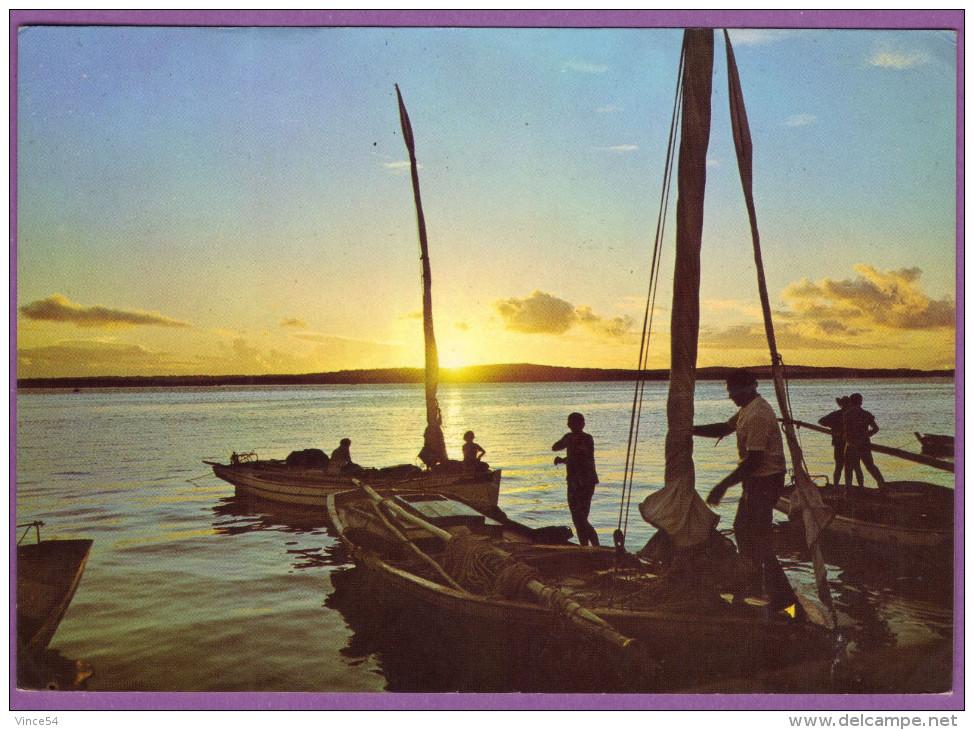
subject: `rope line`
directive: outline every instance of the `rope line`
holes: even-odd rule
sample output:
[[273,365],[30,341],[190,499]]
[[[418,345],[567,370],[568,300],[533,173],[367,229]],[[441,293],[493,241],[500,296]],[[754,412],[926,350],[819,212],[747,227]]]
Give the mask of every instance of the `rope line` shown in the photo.
[[663,179],[650,272],[637,367],[638,373],[633,399],[625,462],[617,532],[621,537],[620,545],[624,544],[631,504],[635,463],[645,390],[645,373],[647,366],[661,263],[663,241],[675,160],[676,135],[682,110],[682,83],[686,49],[682,49],[674,98],[666,157],[664,165]]

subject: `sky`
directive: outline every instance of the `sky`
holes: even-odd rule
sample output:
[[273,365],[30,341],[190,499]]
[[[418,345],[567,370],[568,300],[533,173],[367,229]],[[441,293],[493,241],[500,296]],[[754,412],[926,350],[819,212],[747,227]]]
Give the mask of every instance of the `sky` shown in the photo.
[[[434,320],[441,367],[512,362],[611,369],[637,367],[683,31],[674,28],[350,27],[197,27],[63,25],[21,27],[17,36],[15,306],[17,377],[306,373],[423,365],[420,265],[416,213],[395,94],[398,83],[412,122],[432,268]],[[731,29],[753,140],[756,209],[778,346],[786,365],[954,368],[957,288],[957,35],[953,30]],[[750,234],[730,133],[724,48],[717,36],[702,259],[700,365],[764,365],[770,360],[761,318]],[[675,218],[666,218],[648,366],[667,368]]]

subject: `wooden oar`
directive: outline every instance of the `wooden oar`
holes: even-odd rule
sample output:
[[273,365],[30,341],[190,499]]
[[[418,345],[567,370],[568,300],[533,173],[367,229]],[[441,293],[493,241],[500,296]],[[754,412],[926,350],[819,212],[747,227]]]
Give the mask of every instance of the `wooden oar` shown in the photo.
[[[379,508],[379,504],[374,504],[375,514],[381,521],[386,528],[398,539],[409,547],[414,554],[432,567],[451,587],[465,593],[469,593],[464,589],[430,556],[425,553],[417,546],[405,535],[392,524]],[[357,509],[356,512],[367,516],[372,516]]]
[[[951,473],[955,471],[954,463],[945,460],[932,457],[874,443],[870,443],[870,447],[873,452],[889,455],[947,471]],[[830,435],[832,430],[820,426],[796,420],[791,420],[794,425]]]
[[[587,632],[623,649],[628,648],[636,641],[619,633],[609,624],[591,611],[576,603],[560,589],[548,586],[536,579],[526,581],[525,587],[544,604],[561,613],[573,623]],[[453,539],[452,534],[409,512],[392,500],[384,498],[370,487],[360,482],[356,482],[374,502],[382,505],[401,518],[427,531],[431,534],[447,542]],[[510,554],[496,548],[498,553],[510,558]]]

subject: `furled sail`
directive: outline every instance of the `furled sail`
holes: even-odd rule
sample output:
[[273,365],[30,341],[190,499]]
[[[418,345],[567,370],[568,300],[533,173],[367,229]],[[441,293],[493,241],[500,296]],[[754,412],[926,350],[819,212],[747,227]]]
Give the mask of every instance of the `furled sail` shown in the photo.
[[431,467],[447,460],[445,441],[442,430],[442,418],[437,399],[437,393],[439,373],[438,356],[433,327],[431,285],[431,269],[429,260],[426,227],[421,200],[413,133],[407,112],[398,85],[396,89],[402,133],[409,155],[412,183],[416,210],[421,257],[423,289],[423,320],[425,351],[425,386],[427,425],[424,434],[424,444],[420,453],[420,458],[426,465]]
[[708,508],[695,489],[695,471],[692,455],[695,382],[699,321],[700,257],[702,239],[704,196],[706,180],[706,159],[710,130],[714,40],[713,29],[688,29],[684,33],[681,136],[678,163],[677,242],[671,322],[671,363],[667,411],[664,486],[647,497],[640,505],[639,510],[644,519],[666,533],[678,547],[688,547],[702,543],[711,536],[719,517]]
[[821,532],[833,517],[832,513],[824,504],[818,490],[807,473],[801,448],[797,438],[789,407],[782,370],[782,361],[777,349],[768,293],[764,273],[753,193],[752,172],[753,149],[736,60],[726,29],[724,35],[726,49],[731,122],[741,180],[751,228],[753,248],[766,333],[772,362],[772,374],[776,396],[784,425],[785,437],[791,459],[795,486],[791,518],[802,520],[806,541],[810,549],[819,597],[827,606],[832,607],[831,596],[826,583],[826,571],[819,541]]

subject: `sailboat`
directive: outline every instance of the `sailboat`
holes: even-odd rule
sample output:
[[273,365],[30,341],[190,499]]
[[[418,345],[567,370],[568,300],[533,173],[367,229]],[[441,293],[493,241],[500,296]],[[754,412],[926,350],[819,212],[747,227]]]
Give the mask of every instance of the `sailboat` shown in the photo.
[[329,494],[354,487],[354,479],[363,479],[372,484],[425,491],[435,491],[459,496],[480,507],[492,509],[497,507],[502,472],[483,463],[469,465],[449,458],[442,429],[442,417],[437,398],[439,375],[438,356],[433,325],[431,269],[425,221],[421,199],[413,131],[398,85],[396,87],[400,124],[409,157],[421,255],[425,376],[426,425],[419,457],[424,465],[404,464],[381,468],[330,469],[327,456],[318,449],[307,449],[292,453],[287,459],[261,460],[255,453],[232,454],[229,464],[205,460],[217,477],[234,485],[237,496],[267,500],[299,507],[324,508]]
[[[625,549],[625,532],[617,531],[614,548],[565,544],[508,521],[495,520],[452,498],[389,492],[366,487],[328,497],[329,517],[356,564],[384,588],[389,601],[418,608],[427,621],[403,629],[444,637],[443,626],[464,625],[466,640],[496,642],[498,637],[518,636],[527,648],[541,635],[549,641],[600,646],[611,655],[622,653],[640,667],[638,691],[702,688],[722,679],[746,677],[755,682],[775,669],[817,662],[818,676],[809,668],[803,676],[805,690],[816,680],[825,685],[835,657],[834,618],[822,604],[800,597],[804,610],[793,614],[773,612],[759,602],[734,599],[745,567],[732,544],[715,531],[717,517],[694,491],[691,441],[704,172],[709,134],[714,35],[712,29],[688,29],[684,34],[680,88],[673,123],[682,107],[675,285],[665,485],[643,503],[642,510],[671,541],[667,555],[632,554]],[[812,509],[823,509],[813,490],[806,499]],[[590,691],[611,691],[620,687],[611,683],[593,686]],[[737,75],[728,38],[730,75]]]

